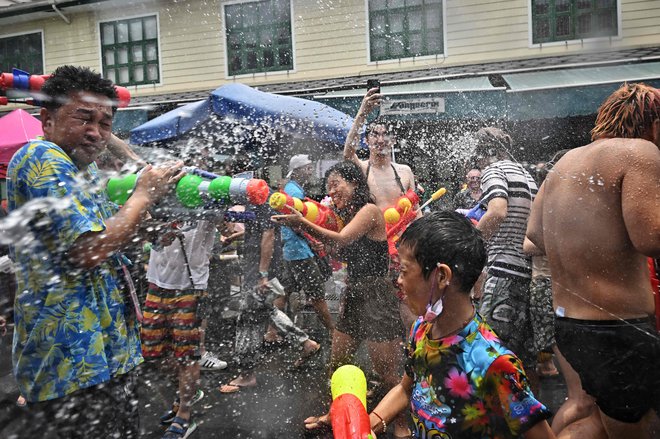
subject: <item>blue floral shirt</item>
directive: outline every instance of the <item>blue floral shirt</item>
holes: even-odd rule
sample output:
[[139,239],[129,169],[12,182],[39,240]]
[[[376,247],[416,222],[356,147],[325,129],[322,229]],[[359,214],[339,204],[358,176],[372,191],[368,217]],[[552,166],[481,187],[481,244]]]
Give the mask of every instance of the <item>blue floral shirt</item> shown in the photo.
[[407,358],[405,373],[414,380],[411,399],[411,410],[415,427],[414,438],[473,438],[486,439],[518,437],[537,423],[552,416],[549,410],[535,398],[531,391],[520,360],[510,351],[503,347],[493,330],[477,315],[457,334],[435,340],[430,338],[431,324],[419,320],[413,325],[406,350]]
[[78,237],[87,232],[101,232],[106,229],[104,221],[116,212],[117,206],[109,202],[99,183],[96,164],[81,172],[61,148],[51,142],[36,140],[26,145],[16,153],[9,164],[7,182],[9,211],[20,209],[28,222],[28,234],[11,249],[17,268],[17,294],[15,302],[15,331],[13,343],[14,374],[21,394],[30,402],[50,400],[109,380],[114,376],[128,372],[142,362],[138,328],[128,297],[124,295],[119,268],[119,257],[115,255],[93,269],[78,269],[67,262],[67,252]]

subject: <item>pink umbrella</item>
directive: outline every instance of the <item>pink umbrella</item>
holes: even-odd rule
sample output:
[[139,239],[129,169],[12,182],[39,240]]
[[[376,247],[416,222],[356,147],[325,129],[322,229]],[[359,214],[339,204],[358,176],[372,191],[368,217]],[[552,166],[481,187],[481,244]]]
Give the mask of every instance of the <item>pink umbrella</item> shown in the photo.
[[0,178],[6,178],[7,165],[16,151],[30,140],[43,135],[42,126],[41,121],[28,113],[25,110],[17,109],[0,118]]

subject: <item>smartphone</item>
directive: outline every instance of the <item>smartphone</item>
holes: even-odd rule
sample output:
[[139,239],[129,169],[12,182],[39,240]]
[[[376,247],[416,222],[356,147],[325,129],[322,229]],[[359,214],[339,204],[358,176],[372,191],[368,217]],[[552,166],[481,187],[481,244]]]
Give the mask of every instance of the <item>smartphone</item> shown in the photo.
[[367,80],[367,90],[370,90],[374,88],[378,88],[377,93],[380,93],[380,81],[377,79],[371,79]]

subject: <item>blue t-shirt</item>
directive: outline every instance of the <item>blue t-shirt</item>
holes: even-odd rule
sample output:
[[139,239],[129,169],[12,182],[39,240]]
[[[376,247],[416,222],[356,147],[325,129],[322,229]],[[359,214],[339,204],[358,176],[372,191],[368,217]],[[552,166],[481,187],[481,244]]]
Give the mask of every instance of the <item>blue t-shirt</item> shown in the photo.
[[[296,233],[289,227],[282,227],[281,234],[283,245],[283,257],[285,261],[302,260],[313,257],[314,255],[306,239],[300,235]],[[284,192],[292,197],[298,198],[302,200],[305,196],[304,191],[300,185],[291,179],[284,187]]]
[[109,380],[114,376],[128,372],[142,362],[138,325],[131,307],[121,288],[119,256],[113,256],[93,269],[81,269],[69,264],[66,254],[78,237],[87,232],[102,232],[106,227],[104,221],[116,212],[117,206],[110,202],[98,181],[96,164],[92,163],[86,170],[80,171],[65,152],[54,143],[40,140],[29,143],[16,153],[9,164],[7,181],[9,210],[23,209],[25,217],[32,216],[28,224],[30,235],[10,249],[17,266],[16,275],[18,286],[15,302],[15,331],[13,343],[13,366],[20,393],[30,402],[44,401],[61,397],[80,389],[90,387]]

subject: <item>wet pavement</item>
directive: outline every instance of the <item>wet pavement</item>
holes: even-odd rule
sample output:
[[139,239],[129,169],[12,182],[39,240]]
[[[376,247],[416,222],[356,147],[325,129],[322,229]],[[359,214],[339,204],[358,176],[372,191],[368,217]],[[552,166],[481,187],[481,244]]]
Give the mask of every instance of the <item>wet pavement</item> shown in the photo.
[[[207,338],[210,350],[229,363],[229,368],[218,372],[202,371],[202,387],[206,396],[194,406],[194,416],[200,426],[191,438],[302,438],[306,436],[302,426],[306,417],[322,413],[329,408],[330,396],[326,366],[329,355],[329,340],[314,314],[309,311],[299,312],[297,322],[323,345],[320,354],[308,362],[302,370],[294,370],[292,364],[299,355],[299,349],[288,344],[275,348],[265,349],[261,363],[257,369],[258,387],[251,389],[243,389],[236,394],[224,395],[218,391],[218,386],[229,381],[238,374],[237,367],[231,357],[235,317],[230,313],[225,313],[225,318],[217,318],[210,321]],[[168,408],[174,395],[174,386],[149,363],[141,366],[140,410],[141,428],[145,439],[156,439],[162,436],[165,428],[158,424],[158,418]],[[11,332],[0,340],[0,438],[21,438],[21,422],[26,420],[25,409],[16,408],[17,389],[11,374]],[[564,400],[566,393],[563,379],[559,376],[542,380],[539,399],[555,412]],[[356,361],[365,370],[370,370],[365,353],[362,349],[358,354]]]

